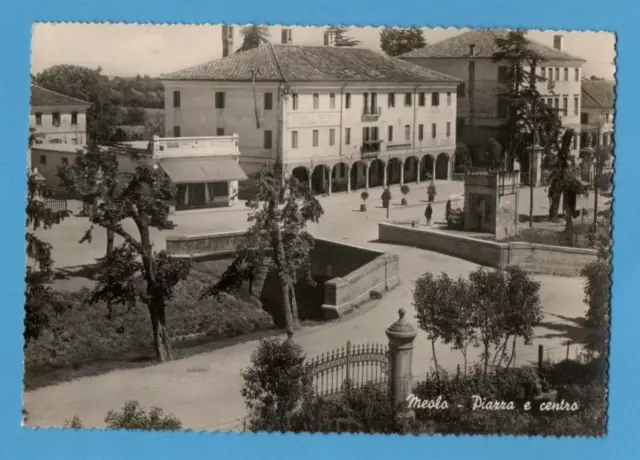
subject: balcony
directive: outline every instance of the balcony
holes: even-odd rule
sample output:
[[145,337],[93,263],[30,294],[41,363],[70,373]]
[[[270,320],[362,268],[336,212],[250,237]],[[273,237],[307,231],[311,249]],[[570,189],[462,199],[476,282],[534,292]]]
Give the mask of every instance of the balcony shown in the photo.
[[363,145],[360,149],[362,157],[362,159],[366,159],[377,158],[381,151],[381,140],[370,140],[365,142],[364,140]]
[[362,121],[364,122],[377,121],[379,118],[381,114],[381,108],[379,107],[365,107],[362,114]]

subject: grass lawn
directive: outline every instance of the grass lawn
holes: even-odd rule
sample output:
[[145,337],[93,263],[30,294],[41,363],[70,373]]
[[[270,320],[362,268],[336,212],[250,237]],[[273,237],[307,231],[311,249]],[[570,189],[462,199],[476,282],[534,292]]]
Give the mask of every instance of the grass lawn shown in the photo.
[[[115,306],[112,315],[108,315],[107,306],[103,303],[91,304],[86,301],[90,292],[86,287],[69,293],[56,289],[57,300],[64,307],[61,314],[52,316],[49,326],[36,341],[30,342],[25,349],[25,389],[31,389],[83,376],[99,374],[118,368],[136,367],[153,363],[155,357],[149,315],[144,305]],[[225,295],[220,299],[213,298],[201,300],[199,296],[206,286],[217,278],[227,266],[228,262],[223,260],[196,264],[192,270],[188,279],[178,284],[173,298],[167,306],[167,321],[174,340],[175,357],[178,358],[223,346],[226,340],[243,336],[243,340],[255,339],[255,334],[273,330],[274,324],[270,315],[263,310],[260,304],[250,298],[248,294]],[[67,286],[91,285],[92,270],[78,271],[64,281]]]
[[596,249],[596,235],[592,230],[592,221],[583,223],[579,222],[574,222],[573,234],[572,237],[565,231],[565,225],[563,221],[556,223],[549,223],[549,225],[534,224],[535,226],[530,228],[521,226],[518,229],[518,235],[505,241],[517,241],[549,245],[592,249]]

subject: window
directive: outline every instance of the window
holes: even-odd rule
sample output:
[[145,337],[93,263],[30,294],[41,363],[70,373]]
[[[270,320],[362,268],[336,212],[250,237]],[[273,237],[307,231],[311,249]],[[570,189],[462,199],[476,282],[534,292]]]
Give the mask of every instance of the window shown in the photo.
[[439,99],[440,93],[436,92],[435,92],[431,94],[431,103],[432,107],[438,107],[439,105]]
[[553,99],[551,98],[547,98],[547,102],[546,102],[549,108],[553,108]]
[[389,125],[388,128],[388,141],[390,144],[393,140],[393,126]]
[[572,149],[576,149],[578,148],[577,144],[577,140],[578,140],[577,136],[573,136],[572,143]]
[[293,149],[297,149],[298,147],[298,131],[292,131],[291,134],[291,148]]
[[546,79],[546,69],[545,67],[541,67],[541,77],[544,79]]
[[271,149],[272,147],[272,131],[270,130],[265,130],[264,133],[264,148],[267,149]]
[[209,192],[211,197],[224,197],[229,196],[229,182],[213,182],[208,184]]
[[555,98],[554,99],[554,107],[558,112],[560,108],[559,103],[559,98],[557,97]]
[[388,107],[395,107],[395,93],[388,93]]
[[408,92],[409,93],[405,93],[405,106],[407,107],[411,107],[412,105],[412,93]]
[[62,157],[61,160],[61,164],[64,165],[68,165],[69,163],[68,158],[64,157]]
[[509,67],[507,66],[499,66],[498,69],[498,81],[503,82],[508,81],[509,79]]
[[41,155],[40,158],[40,164],[44,165],[48,164],[47,163],[46,159],[47,160],[45,155]]
[[38,125],[38,126],[42,124],[42,113],[38,112],[36,112],[36,125]]
[[369,108],[369,93],[365,93],[367,92],[363,93],[363,109],[365,114],[370,113]]
[[555,79],[556,81],[560,81],[560,70],[559,68],[555,68]]
[[377,112],[377,93],[373,92],[371,94],[371,112],[372,114],[376,114]]
[[351,107],[351,93],[346,93],[345,96],[345,108],[348,109]]
[[579,96],[575,95],[574,96],[574,111],[573,115],[576,116],[578,115],[579,111]]
[[329,145],[333,146],[334,144],[335,146],[335,129],[330,129],[329,132]]
[[580,70],[581,69],[578,68],[574,69],[575,77],[575,81],[579,81],[580,79]]
[[581,116],[581,124],[588,124],[589,122],[589,118],[588,113],[582,113]]
[[53,112],[52,115],[52,125],[56,127],[60,126],[61,122],[61,116],[60,112]]
[[424,107],[426,104],[426,99],[425,94],[424,92],[420,92],[419,95],[419,106]]
[[225,131],[224,128],[217,128],[216,131],[216,135],[219,136],[224,136]]
[[173,129],[173,137],[180,137],[181,135],[181,127],[179,126],[174,126]]
[[569,70],[568,68],[564,68],[564,80],[567,81],[569,80]]
[[451,137],[451,122],[447,122],[446,125],[446,136],[447,138]]
[[410,134],[411,128],[410,130],[410,125],[405,125],[405,140],[408,141],[410,140]]
[[432,138],[435,139],[437,134],[437,127],[435,123],[433,123],[432,126]]
[[567,116],[568,114],[568,104],[569,104],[567,96],[563,96],[563,116]]
[[173,91],[173,107],[175,108],[179,108],[180,106],[180,91],[176,91]]
[[292,110],[297,110],[298,108],[298,95],[297,93],[293,93],[292,96]]
[[225,107],[225,93],[223,92],[216,92],[215,95],[215,108],[218,109],[224,109]]
[[273,93],[269,92],[265,93],[264,94],[264,110],[272,110],[273,106]]
[[314,129],[312,133],[312,143],[313,147],[318,147],[319,143],[319,131],[316,129]]
[[418,127],[418,138],[421,142],[424,138],[424,126],[423,124],[419,124]]
[[78,122],[78,113],[76,112],[72,112],[71,115],[71,125],[73,126],[77,126]]
[[345,128],[345,145],[350,145],[351,141],[351,128]]
[[376,141],[379,139],[378,134],[378,127],[363,127],[363,143],[365,143],[371,141]]
[[451,92],[447,92],[447,106],[451,106],[452,102],[452,97]]
[[457,88],[457,96],[463,98],[466,96],[466,86],[464,82],[460,84],[459,85]]
[[330,107],[331,109],[335,109],[335,93],[330,93],[329,97],[330,103]]
[[497,107],[498,117],[501,118],[506,118],[508,113],[508,109],[509,103],[508,99],[505,97],[499,96],[497,102]]
[[605,122],[608,123],[609,123],[610,119],[610,113],[607,112],[605,115]]
[[314,93],[313,96],[313,109],[318,109],[319,107],[319,95],[318,93]]

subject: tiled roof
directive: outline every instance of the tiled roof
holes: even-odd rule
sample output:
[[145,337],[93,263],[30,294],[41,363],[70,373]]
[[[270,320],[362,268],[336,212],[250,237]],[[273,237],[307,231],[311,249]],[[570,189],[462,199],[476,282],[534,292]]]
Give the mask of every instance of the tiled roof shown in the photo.
[[613,108],[615,100],[615,81],[599,80],[583,80],[581,85],[582,89],[582,108]]
[[362,48],[322,46],[276,45],[267,43],[256,48],[197,66],[160,76],[160,80],[192,80],[249,81],[253,78],[257,81],[396,81],[419,82],[460,82],[458,78],[438,72],[374,51]]
[[[470,51],[470,45],[474,45],[474,57],[479,58],[492,58],[493,54],[499,50],[495,43],[495,38],[506,38],[508,30],[491,30],[481,29],[479,30],[472,30],[427,46],[423,48],[413,50],[401,56],[403,58],[432,58],[437,59],[468,58]],[[544,58],[548,60],[567,61],[576,61],[585,62],[585,60],[529,39],[530,48],[538,53]]]
[[90,106],[89,102],[72,97],[46,89],[36,85],[31,85],[31,95],[30,102],[32,107],[64,106]]

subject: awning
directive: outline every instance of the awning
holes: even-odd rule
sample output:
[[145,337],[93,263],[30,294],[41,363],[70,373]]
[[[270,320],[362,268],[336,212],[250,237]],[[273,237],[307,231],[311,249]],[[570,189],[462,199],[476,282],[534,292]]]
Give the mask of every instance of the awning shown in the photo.
[[164,158],[159,161],[160,166],[170,178],[172,182],[177,184],[192,183],[215,182],[222,182],[247,179],[247,175],[239,165],[235,159],[231,157],[222,157],[210,156],[208,157],[198,157]]

